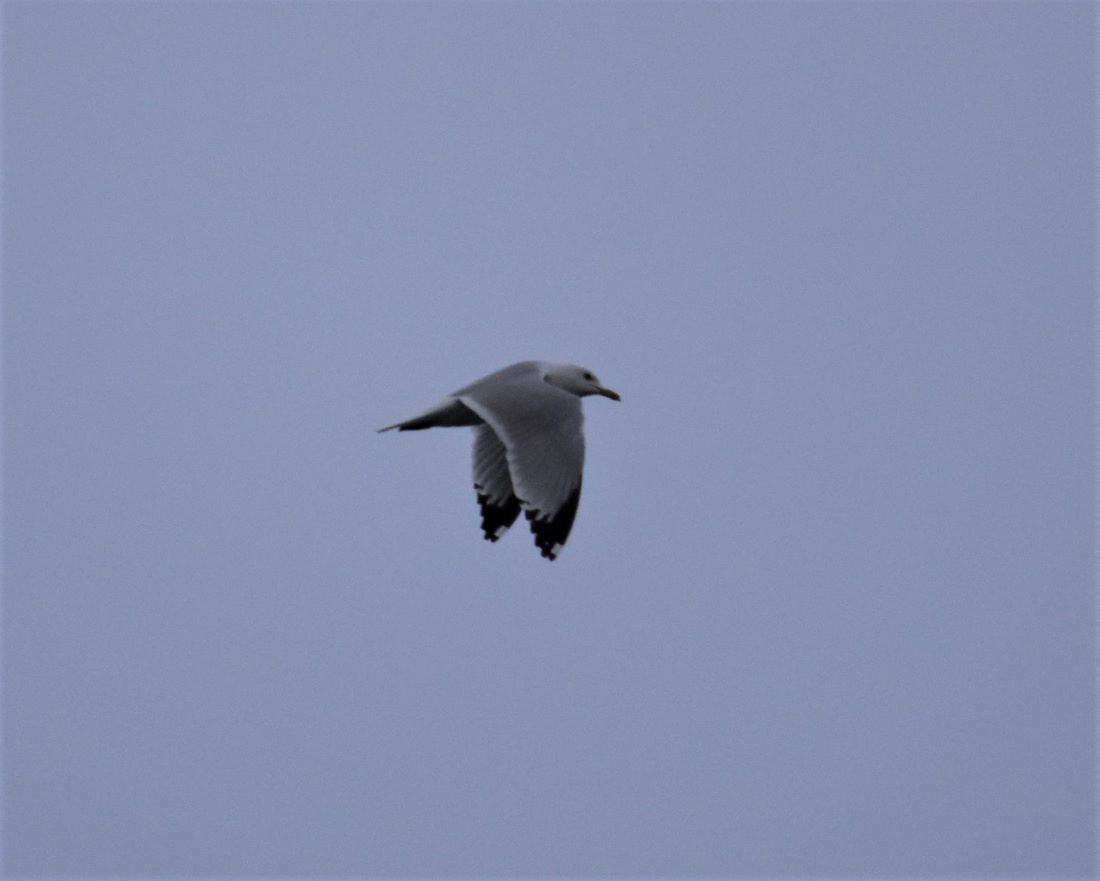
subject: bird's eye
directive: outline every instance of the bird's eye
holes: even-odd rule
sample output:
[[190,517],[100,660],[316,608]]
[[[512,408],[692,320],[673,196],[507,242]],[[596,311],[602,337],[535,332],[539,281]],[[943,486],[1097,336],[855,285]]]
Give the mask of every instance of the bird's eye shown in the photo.
[[584,373],[584,379],[590,381],[594,380],[594,376],[590,373],[585,372],[587,373]]

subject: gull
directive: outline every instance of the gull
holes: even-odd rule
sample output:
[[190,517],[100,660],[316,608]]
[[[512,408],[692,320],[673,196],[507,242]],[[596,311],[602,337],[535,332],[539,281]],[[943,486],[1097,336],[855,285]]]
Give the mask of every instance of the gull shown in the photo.
[[619,394],[603,386],[593,373],[579,366],[527,360],[492,373],[450,395],[434,407],[417,416],[378,430],[414,431],[437,427],[473,426],[475,434],[473,453],[473,476],[485,539],[494,543],[506,533],[523,509],[542,557],[552,560],[558,556],[570,533],[579,504],[585,448],[581,397],[597,394],[620,402]]

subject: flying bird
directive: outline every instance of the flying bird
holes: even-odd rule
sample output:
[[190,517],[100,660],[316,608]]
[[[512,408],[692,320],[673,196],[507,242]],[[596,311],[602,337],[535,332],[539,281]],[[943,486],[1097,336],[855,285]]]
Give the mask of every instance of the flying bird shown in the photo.
[[585,448],[581,397],[598,394],[619,402],[619,394],[603,386],[593,373],[579,366],[527,360],[497,371],[446,397],[442,402],[420,415],[378,430],[412,431],[436,427],[474,426],[473,475],[485,539],[496,543],[524,510],[537,546],[544,558],[555,560],[569,536],[579,504]]

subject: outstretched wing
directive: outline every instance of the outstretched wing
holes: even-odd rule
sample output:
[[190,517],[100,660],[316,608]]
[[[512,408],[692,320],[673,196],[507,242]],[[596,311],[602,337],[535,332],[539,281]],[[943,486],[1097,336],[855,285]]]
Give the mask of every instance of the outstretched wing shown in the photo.
[[506,533],[518,516],[521,509],[513,489],[504,445],[490,426],[485,424],[476,427],[473,454],[473,467],[474,485],[482,516],[481,527],[487,540],[494,542]]
[[458,393],[457,397],[487,423],[505,447],[508,466],[514,493],[530,524],[536,543],[544,557],[555,559],[570,533],[579,503],[584,459],[583,417],[580,398],[518,371],[516,376],[503,379],[498,375],[492,383],[479,382]]

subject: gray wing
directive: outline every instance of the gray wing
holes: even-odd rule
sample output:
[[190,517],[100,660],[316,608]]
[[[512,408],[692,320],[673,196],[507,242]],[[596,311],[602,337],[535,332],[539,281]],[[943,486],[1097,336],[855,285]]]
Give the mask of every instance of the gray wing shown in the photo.
[[508,466],[514,492],[529,521],[542,556],[554,559],[569,536],[579,503],[584,459],[583,416],[580,398],[542,381],[536,370],[518,370],[510,375],[495,374],[461,391],[457,397],[488,424],[505,446]]
[[474,485],[482,516],[481,527],[487,540],[494,542],[504,535],[514,522],[521,510],[519,501],[515,495],[507,461],[506,448],[489,425],[484,424],[475,428],[475,438],[473,454],[473,469]]

